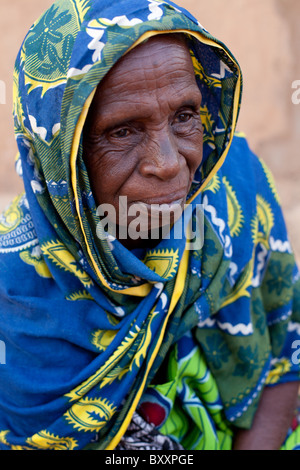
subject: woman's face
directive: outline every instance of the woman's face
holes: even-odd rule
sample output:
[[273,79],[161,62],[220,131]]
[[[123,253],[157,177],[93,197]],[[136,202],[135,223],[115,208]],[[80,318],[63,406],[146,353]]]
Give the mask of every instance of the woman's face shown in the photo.
[[132,50],[117,63],[99,85],[91,107],[85,128],[83,145],[84,151],[84,159],[88,172],[94,197],[97,205],[111,204],[117,213],[117,222],[123,215],[119,203],[121,196],[126,196],[128,211],[133,204],[144,203],[149,210],[152,204],[156,205],[178,203],[183,207],[195,173],[202,159],[203,130],[200,117],[201,94],[195,80],[194,71],[189,51],[185,44],[178,38],[158,36]]

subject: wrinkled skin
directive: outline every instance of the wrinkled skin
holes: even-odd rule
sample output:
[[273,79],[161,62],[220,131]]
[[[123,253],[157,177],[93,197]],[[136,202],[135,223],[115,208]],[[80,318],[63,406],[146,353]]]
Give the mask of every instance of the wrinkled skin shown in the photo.
[[[173,34],[151,38],[128,53],[114,66],[98,87],[85,125],[83,146],[85,163],[88,171],[94,197],[97,205],[110,204],[115,208],[118,221],[120,216],[119,197],[126,196],[128,208],[132,205],[141,202],[147,204],[148,209],[153,204],[174,203],[184,205],[196,170],[202,161],[203,131],[200,115],[201,94],[196,82],[190,53],[185,43],[179,35]],[[121,240],[126,247],[142,245],[139,241]]]

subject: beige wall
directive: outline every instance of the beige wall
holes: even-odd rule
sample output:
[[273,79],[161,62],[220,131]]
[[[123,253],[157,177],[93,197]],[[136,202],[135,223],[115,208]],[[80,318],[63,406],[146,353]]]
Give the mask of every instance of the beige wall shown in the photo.
[[[179,4],[190,10],[211,33],[227,44],[241,65],[244,76],[244,91],[243,104],[238,129],[246,132],[252,147],[270,166],[276,179],[292,241],[299,261],[300,257],[300,185],[298,181],[300,173],[300,159],[298,155],[300,147],[300,105],[294,105],[291,99],[293,91],[292,83],[300,78],[300,0],[178,0]],[[13,195],[23,187],[14,172],[14,158],[16,151],[14,140],[11,114],[12,102],[12,78],[13,64],[21,43],[27,31],[35,19],[52,4],[52,0],[1,0],[0,9],[0,80],[6,84],[6,104],[0,104],[0,211]]]

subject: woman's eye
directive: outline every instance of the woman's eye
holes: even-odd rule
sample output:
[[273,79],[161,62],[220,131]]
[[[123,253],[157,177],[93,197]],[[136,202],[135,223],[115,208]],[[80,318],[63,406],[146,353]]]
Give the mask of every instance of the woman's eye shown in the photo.
[[130,130],[127,128],[124,128],[117,130],[111,133],[111,137],[116,138],[121,138],[128,137],[130,133]]
[[182,123],[186,123],[187,122],[192,118],[192,114],[190,113],[181,113],[176,116],[176,122]]

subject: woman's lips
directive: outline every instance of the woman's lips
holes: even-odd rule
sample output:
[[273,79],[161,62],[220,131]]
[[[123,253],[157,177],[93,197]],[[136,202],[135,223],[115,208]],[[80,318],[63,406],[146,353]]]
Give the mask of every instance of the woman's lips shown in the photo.
[[138,199],[129,204],[138,204],[142,203],[148,206],[160,204],[159,205],[169,204],[167,205],[177,204],[181,204],[185,202],[187,194],[187,191],[184,189],[168,194],[158,195],[150,197],[144,196],[140,199]]
[[180,217],[184,209],[184,205],[186,201],[186,190],[180,190],[167,195],[165,194],[153,197],[144,197],[140,200],[128,201],[127,197],[121,198],[119,206],[118,219],[118,226],[128,226],[132,225],[132,227],[139,225],[141,232],[146,232],[150,230],[165,226],[171,227]]
[[183,211],[184,207],[185,198],[176,199],[169,202],[165,202],[165,198],[161,200],[149,203],[142,201],[137,201],[129,205],[127,214],[123,213],[119,215],[120,220],[119,224],[123,225],[135,219],[138,220],[141,232],[144,232],[164,226],[171,226],[175,221],[179,219]]
[[158,202],[153,202],[149,203],[144,201],[138,201],[134,203],[134,204],[147,206],[146,207],[147,209],[153,211],[151,210],[169,211],[178,206],[182,207],[185,201],[185,198],[179,198],[181,199],[174,200],[170,202],[166,202],[165,200],[162,200]]

